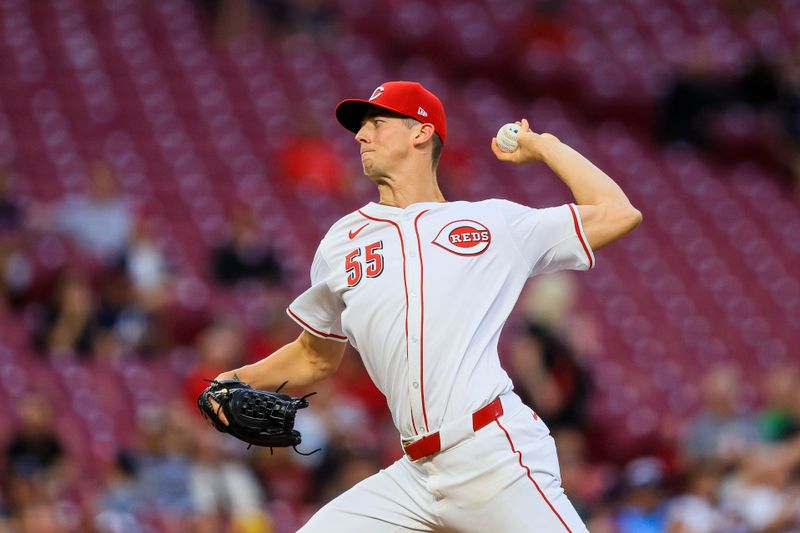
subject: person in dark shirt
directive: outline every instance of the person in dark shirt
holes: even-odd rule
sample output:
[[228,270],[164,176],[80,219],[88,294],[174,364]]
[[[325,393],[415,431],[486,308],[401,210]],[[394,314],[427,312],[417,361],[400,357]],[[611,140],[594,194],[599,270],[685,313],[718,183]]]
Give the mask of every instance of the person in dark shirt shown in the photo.
[[18,201],[13,197],[11,188],[12,182],[8,167],[4,165],[0,165],[0,235],[16,232],[22,228],[23,224],[23,211]]
[[9,473],[14,476],[25,477],[33,475],[51,473],[58,465],[64,454],[64,449],[58,437],[54,432],[51,406],[45,397],[38,394],[30,394],[22,399],[19,410],[20,424],[6,445],[5,456]]
[[230,223],[230,238],[215,248],[212,254],[212,265],[214,277],[218,282],[224,285],[233,285],[242,280],[249,279],[259,280],[268,283],[280,283],[282,271],[281,266],[273,251],[260,236],[259,230],[250,213],[242,210],[237,210]]
[[33,345],[42,354],[58,355],[67,354],[77,354],[83,356],[92,356],[98,330],[97,317],[97,309],[91,286],[87,278],[81,272],[67,271],[60,278],[52,299],[41,313],[33,333]]
[[658,134],[663,142],[685,142],[702,149],[712,149],[714,142],[711,127],[713,119],[730,101],[731,91],[728,85],[720,79],[715,60],[707,42],[701,40],[696,43],[693,51],[687,58],[685,62],[675,73],[666,85],[659,112]]
[[520,385],[516,391],[545,419],[551,428],[566,427],[584,428],[587,404],[590,391],[590,376],[587,370],[582,366],[569,346],[546,326],[532,321],[525,324],[525,335],[514,351],[513,372]]

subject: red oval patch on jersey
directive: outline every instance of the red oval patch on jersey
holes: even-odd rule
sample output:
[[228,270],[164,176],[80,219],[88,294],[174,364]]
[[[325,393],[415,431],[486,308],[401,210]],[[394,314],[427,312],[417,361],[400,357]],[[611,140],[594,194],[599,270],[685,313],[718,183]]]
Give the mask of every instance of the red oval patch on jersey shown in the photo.
[[485,251],[491,242],[491,234],[488,228],[479,222],[471,220],[458,220],[449,223],[442,228],[432,243],[452,253],[465,256],[472,255],[477,255]]
[[451,230],[448,236],[450,243],[460,248],[472,248],[481,244],[481,243],[489,241],[489,234],[488,230],[479,230],[471,226],[462,226],[455,229]]

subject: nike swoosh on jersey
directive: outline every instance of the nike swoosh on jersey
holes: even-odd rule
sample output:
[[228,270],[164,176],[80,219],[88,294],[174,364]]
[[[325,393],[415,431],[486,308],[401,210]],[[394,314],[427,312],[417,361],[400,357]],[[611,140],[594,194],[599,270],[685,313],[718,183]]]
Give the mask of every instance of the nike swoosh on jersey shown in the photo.
[[350,230],[348,234],[349,235],[349,239],[352,239],[358,235],[369,223],[367,223],[362,226],[354,231]]

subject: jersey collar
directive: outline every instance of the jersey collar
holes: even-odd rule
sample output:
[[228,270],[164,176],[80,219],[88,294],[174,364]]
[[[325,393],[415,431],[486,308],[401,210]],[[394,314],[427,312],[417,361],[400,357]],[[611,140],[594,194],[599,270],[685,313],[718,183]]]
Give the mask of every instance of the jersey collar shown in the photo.
[[405,208],[385,205],[373,202],[370,202],[360,209],[359,212],[365,215],[377,218],[399,218],[405,215],[418,212],[427,209],[443,205],[449,202],[420,202],[412,204]]

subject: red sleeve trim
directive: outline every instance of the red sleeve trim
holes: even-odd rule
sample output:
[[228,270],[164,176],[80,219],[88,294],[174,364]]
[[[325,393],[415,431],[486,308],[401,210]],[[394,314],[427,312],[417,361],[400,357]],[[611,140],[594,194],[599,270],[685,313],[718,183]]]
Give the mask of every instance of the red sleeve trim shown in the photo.
[[584,250],[587,256],[589,263],[589,269],[591,269],[594,265],[593,257],[585,240],[583,234],[578,218],[578,216],[572,204],[567,204],[570,210],[573,219],[575,231]]
[[317,336],[325,338],[332,338],[337,340],[348,341],[347,337],[323,332],[311,326],[294,313],[290,308],[287,308],[287,313],[296,321],[303,327]]

